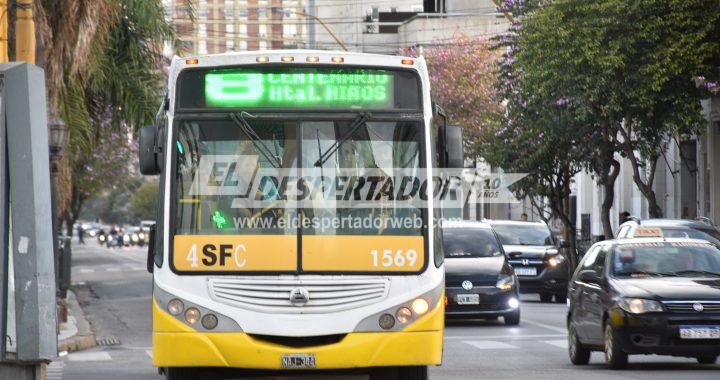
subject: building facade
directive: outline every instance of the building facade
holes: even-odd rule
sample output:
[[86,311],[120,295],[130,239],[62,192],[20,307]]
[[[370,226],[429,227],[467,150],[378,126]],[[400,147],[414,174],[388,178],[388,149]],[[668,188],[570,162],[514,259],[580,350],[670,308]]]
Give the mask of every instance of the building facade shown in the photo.
[[310,18],[303,16],[308,0],[194,0],[194,23],[182,0],[165,0],[167,14],[176,28],[181,45],[181,54],[186,55],[213,54],[234,51],[276,49],[305,48],[309,46],[308,34],[308,26],[315,22]]

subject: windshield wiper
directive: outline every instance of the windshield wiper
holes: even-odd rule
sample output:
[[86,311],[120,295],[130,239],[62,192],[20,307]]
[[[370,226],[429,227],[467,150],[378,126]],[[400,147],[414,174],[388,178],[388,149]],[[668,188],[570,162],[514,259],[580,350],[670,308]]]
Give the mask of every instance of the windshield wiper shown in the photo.
[[351,138],[355,131],[365,124],[370,118],[371,114],[367,112],[362,112],[351,124],[347,132],[340,137],[340,139],[336,140],[335,143],[319,156],[318,160],[315,162],[314,166],[321,167],[345,142]]
[[685,270],[681,271],[677,271],[672,273],[679,276],[685,274],[695,274],[693,273],[708,275],[716,276],[720,276],[720,273],[710,271],[700,270]]
[[639,275],[654,276],[667,276],[674,277],[679,276],[674,272],[662,272],[640,271],[632,271],[630,272],[624,272],[618,273],[618,275],[627,276]]
[[262,141],[257,133],[248,122],[244,119],[244,115],[253,116],[248,113],[243,111],[238,114],[234,113],[230,113],[230,118],[249,138],[255,147],[274,168],[280,168],[282,164],[277,155],[274,154]]

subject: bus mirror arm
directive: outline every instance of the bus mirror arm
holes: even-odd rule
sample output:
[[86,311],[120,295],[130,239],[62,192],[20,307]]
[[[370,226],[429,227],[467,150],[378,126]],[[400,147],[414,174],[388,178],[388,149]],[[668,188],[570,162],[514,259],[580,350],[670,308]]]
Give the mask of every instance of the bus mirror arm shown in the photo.
[[155,247],[156,231],[156,227],[157,226],[153,225],[150,227],[149,234],[148,250],[147,257],[147,270],[150,274],[154,272],[154,261]]

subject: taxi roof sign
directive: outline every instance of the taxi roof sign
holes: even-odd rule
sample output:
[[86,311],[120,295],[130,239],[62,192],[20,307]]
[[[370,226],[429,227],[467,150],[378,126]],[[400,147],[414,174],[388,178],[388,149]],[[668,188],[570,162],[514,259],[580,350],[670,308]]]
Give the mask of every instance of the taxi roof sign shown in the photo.
[[653,227],[638,227],[634,232],[633,237],[637,238],[642,237],[663,237],[663,233],[661,228]]

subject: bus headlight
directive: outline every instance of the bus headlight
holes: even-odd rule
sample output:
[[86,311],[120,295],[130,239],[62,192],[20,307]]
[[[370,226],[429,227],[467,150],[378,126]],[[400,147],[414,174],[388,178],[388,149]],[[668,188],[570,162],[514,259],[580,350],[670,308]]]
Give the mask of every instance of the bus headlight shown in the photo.
[[395,318],[390,314],[385,313],[380,316],[378,322],[380,327],[386,330],[392,329],[394,327],[395,323]]
[[422,315],[426,313],[429,309],[429,305],[427,301],[423,298],[418,298],[413,301],[411,306],[414,313],[418,315]]
[[402,307],[397,310],[396,314],[396,318],[399,322],[404,324],[408,322],[411,318],[412,317],[412,313],[410,309],[406,307]]
[[206,315],[202,317],[201,322],[202,326],[206,329],[211,330],[218,326],[218,318],[213,314],[206,314]]
[[189,307],[185,313],[185,319],[190,325],[197,323],[200,319],[201,314],[199,310],[197,308],[191,307],[190,309]]
[[171,315],[177,315],[181,314],[184,310],[184,305],[182,301],[178,299],[172,299],[172,300],[168,302],[167,308]]

